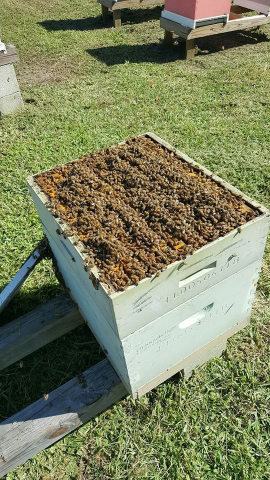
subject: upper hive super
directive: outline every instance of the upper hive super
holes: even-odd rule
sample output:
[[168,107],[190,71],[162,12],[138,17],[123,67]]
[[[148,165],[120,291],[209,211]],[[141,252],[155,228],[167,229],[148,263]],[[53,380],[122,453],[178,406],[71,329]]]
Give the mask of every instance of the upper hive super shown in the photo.
[[247,205],[240,196],[232,193],[203,172],[184,161],[176,154],[169,151],[149,137],[142,136],[127,140],[123,144],[96,152],[69,163],[40,174],[35,177],[37,183],[48,197],[48,205],[53,214],[61,218],[70,226],[70,230],[84,244],[87,255],[86,263],[91,267],[97,266],[100,276],[100,281],[108,287],[118,291],[137,283],[145,277],[150,277],[170,264],[191,254],[201,247],[253,219],[259,214],[258,210]]

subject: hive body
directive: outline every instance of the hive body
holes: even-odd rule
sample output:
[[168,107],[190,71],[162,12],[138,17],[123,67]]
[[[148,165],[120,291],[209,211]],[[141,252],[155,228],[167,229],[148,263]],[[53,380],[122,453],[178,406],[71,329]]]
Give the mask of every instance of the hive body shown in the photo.
[[4,115],[7,114],[13,113],[19,110],[23,107],[23,102],[20,91],[15,72],[13,64],[15,62],[19,59],[17,53],[15,46],[9,45],[6,48],[6,52],[0,50],[0,114]]
[[[136,398],[142,395],[178,371],[193,363],[227,338],[247,324],[250,315],[263,255],[269,224],[269,213],[260,206],[261,215],[244,225],[240,231],[234,230],[225,236],[199,249],[184,262],[180,261],[171,264],[158,276],[143,279],[138,285],[129,287],[123,292],[109,293],[104,285],[100,284],[98,289],[89,278],[89,274],[84,268],[80,245],[75,245],[73,237],[58,235],[67,228],[64,222],[53,216],[46,206],[47,199],[38,186],[33,177],[28,179],[29,188],[39,214],[45,233],[48,238],[59,268],[72,297],[130,393]],[[186,162],[197,164],[180,152],[177,152]],[[153,134],[148,134],[167,147],[172,148]]]
[[254,0],[256,1],[250,0],[234,0],[234,4],[237,5],[248,8],[251,10],[259,11],[257,12],[262,13],[269,15],[270,11],[270,0],[258,0],[260,1]]
[[179,23],[187,27],[192,28],[203,24],[216,23],[220,21],[227,21],[227,18],[230,11],[231,4],[231,0],[221,0],[217,2],[216,0],[191,0],[187,1],[171,0],[165,0],[164,9],[162,13],[162,17]]

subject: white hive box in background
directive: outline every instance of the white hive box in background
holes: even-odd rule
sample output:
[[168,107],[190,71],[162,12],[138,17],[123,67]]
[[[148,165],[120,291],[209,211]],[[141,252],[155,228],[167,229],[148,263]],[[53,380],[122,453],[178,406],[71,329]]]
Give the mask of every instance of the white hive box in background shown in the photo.
[[[142,395],[183,368],[199,363],[198,359],[210,357],[216,346],[223,343],[233,334],[248,324],[264,251],[270,220],[268,211],[192,160],[153,134],[144,134],[177,154],[185,161],[200,169],[231,192],[240,194],[247,205],[261,211],[259,216],[243,225],[240,231],[236,229],[199,249],[193,255],[169,265],[160,275],[144,279],[136,286],[129,287],[123,292],[110,293],[104,284],[94,282],[89,279],[89,273],[84,268],[85,254],[81,252],[85,247],[77,242],[77,237],[64,234],[70,227],[62,220],[53,216],[47,206],[48,198],[41,190],[33,177],[28,178],[28,185],[45,232],[66,285],[84,317],[128,390],[135,399]],[[93,278],[98,278],[98,272],[95,266],[92,270]]]
[[20,91],[14,68],[13,63],[17,61],[18,57],[17,52],[15,47],[9,44],[6,48],[6,52],[0,50],[0,114],[4,115],[7,114],[13,113],[20,110],[23,106],[23,102]]

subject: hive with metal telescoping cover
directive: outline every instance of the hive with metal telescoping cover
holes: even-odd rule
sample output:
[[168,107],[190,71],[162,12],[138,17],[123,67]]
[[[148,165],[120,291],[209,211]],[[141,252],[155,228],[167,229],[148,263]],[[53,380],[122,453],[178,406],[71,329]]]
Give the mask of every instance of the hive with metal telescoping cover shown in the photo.
[[[269,211],[228,184],[152,133],[136,137],[135,142],[150,143],[149,155],[156,150],[164,160],[164,182],[161,175],[155,174],[155,165],[162,171],[162,162],[157,155],[151,165],[153,188],[147,195],[155,200],[155,212],[161,212],[162,189],[173,189],[163,210],[167,212],[171,201],[174,206],[173,219],[182,217],[183,227],[174,228],[173,220],[168,221],[172,234],[167,244],[153,239],[163,236],[163,226],[154,224],[154,211],[143,207],[141,213],[133,209],[137,226],[152,223],[152,245],[157,257],[151,251],[151,242],[145,243],[142,235],[138,237],[147,250],[146,257],[136,251],[134,237],[136,228],[130,219],[131,230],[123,233],[130,241],[131,257],[135,270],[140,258],[145,258],[145,263],[153,259],[152,265],[142,270],[141,276],[135,276],[129,269],[126,258],[128,254],[122,255],[113,248],[120,242],[115,232],[114,242],[108,231],[110,209],[106,211],[102,221],[93,221],[85,232],[80,234],[87,210],[75,198],[76,208],[69,204],[61,205],[61,189],[70,189],[66,196],[72,200],[72,176],[68,170],[84,164],[86,159],[82,158],[58,168],[28,178],[28,185],[44,229],[65,284],[84,317],[127,389],[134,398],[138,398],[182,369],[187,373],[210,358],[221,353],[228,338],[248,324],[260,271],[270,220]],[[216,195],[227,195],[237,207],[241,222],[231,223],[226,230],[220,214],[208,221],[210,208],[206,203],[202,209],[192,210],[191,204],[198,201],[194,196],[180,202],[178,194],[183,186],[182,174],[176,172],[178,164],[194,184],[198,175],[205,197],[212,188]],[[94,182],[98,201],[89,203],[89,216],[93,217],[107,205],[120,204],[126,194],[133,202],[137,201],[136,192],[148,201],[142,188],[125,191],[120,178],[111,197],[110,190],[111,186],[104,183],[100,159],[95,173],[101,180]],[[125,182],[131,182],[135,167],[142,179],[149,160],[143,158],[142,149],[132,146],[133,158],[129,153],[130,173]],[[104,154],[111,166],[106,174],[115,175],[112,158],[131,143],[127,141],[92,155],[95,161]],[[217,226],[223,232],[221,236],[212,233],[206,242],[192,244],[205,220],[213,232]],[[105,263],[106,251],[105,246],[111,245],[115,261]],[[77,191],[91,191],[85,178]],[[96,247],[98,235],[103,239],[108,237],[108,241]],[[165,174],[165,166],[171,170],[171,184]],[[222,196],[216,208],[218,212],[222,212]],[[191,222],[180,212],[190,211]],[[56,180],[53,186],[49,186],[48,178]],[[75,210],[78,217],[70,219]],[[102,225],[107,225],[105,237]],[[121,211],[117,217],[121,225]],[[120,283],[121,274],[126,285]],[[166,257],[165,252],[171,252],[171,256]],[[121,158],[116,165],[121,166]],[[155,181],[160,178],[160,185]],[[44,178],[47,182],[46,191]]]

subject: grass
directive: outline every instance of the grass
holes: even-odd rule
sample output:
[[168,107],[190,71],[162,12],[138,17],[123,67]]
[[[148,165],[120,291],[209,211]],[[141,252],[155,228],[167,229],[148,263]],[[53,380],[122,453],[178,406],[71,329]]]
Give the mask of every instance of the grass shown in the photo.
[[[27,176],[136,134],[151,130],[269,208],[269,135],[270,77],[269,26],[254,32],[245,32],[205,39],[198,42],[198,53],[194,63],[185,64],[183,45],[177,43],[169,50],[163,49],[159,25],[160,7],[128,11],[123,14],[124,27],[120,30],[111,29],[112,21],[104,27],[100,19],[100,8],[95,2],[38,0],[31,2],[2,0],[1,39],[18,47],[21,61],[15,67],[26,107],[20,114],[0,118],[0,290],[10,280],[42,235],[41,226],[24,182]],[[231,480],[270,480],[270,412],[269,259],[270,253],[268,245],[250,326],[230,340],[226,354],[198,369],[187,383],[177,376],[135,403],[129,397],[9,474],[8,479],[106,479]],[[98,361],[104,356],[87,327],[81,327],[24,359],[21,365],[15,364],[0,373],[0,420],[5,419]],[[1,316],[0,324],[4,324],[55,296],[61,291],[49,262],[43,262]]]

